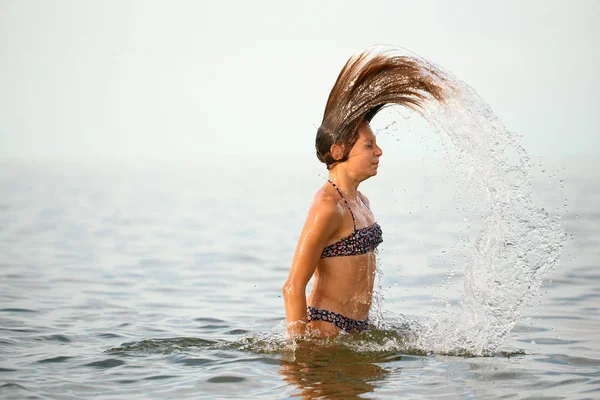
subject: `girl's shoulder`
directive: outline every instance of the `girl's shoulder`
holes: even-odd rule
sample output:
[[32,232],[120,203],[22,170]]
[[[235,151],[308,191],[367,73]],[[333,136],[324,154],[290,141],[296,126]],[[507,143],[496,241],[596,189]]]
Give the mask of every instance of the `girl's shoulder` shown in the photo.
[[339,195],[337,193],[333,193],[327,186],[322,186],[315,194],[310,205],[309,212],[320,215],[324,217],[342,221],[344,217],[345,209],[341,203]]

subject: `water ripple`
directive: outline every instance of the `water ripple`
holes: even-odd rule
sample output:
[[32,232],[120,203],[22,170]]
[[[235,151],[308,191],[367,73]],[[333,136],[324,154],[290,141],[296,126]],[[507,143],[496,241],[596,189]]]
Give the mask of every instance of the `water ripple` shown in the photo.
[[92,362],[84,365],[85,366],[93,367],[101,369],[107,369],[117,367],[125,364],[125,361],[124,361],[117,359],[113,359],[110,358],[99,361]]
[[583,366],[600,367],[600,360],[596,359],[577,356],[572,356],[561,354],[554,354],[547,357],[538,358],[537,360],[554,364],[574,365],[579,366]]
[[37,363],[57,363],[64,362],[69,360],[74,357],[66,356],[58,356],[56,357],[48,358],[37,361]]
[[207,382],[216,383],[235,383],[242,382],[246,380],[246,378],[242,377],[227,375],[220,375],[222,376],[213,377],[208,379]]
[[0,312],[5,312],[24,313],[37,313],[40,311],[35,310],[20,308],[3,308],[5,309],[0,309]]
[[177,378],[177,376],[175,375],[153,375],[155,376],[151,376],[143,378],[145,380],[151,380],[149,381],[156,380],[162,380],[166,379]]
[[153,339],[142,340],[137,342],[131,342],[125,343],[118,347],[107,350],[106,353],[111,354],[136,355],[159,354],[168,354],[185,349],[198,348],[205,348],[213,346],[220,342],[211,340],[196,338],[187,338],[175,338]]
[[529,338],[525,339],[520,339],[517,341],[526,343],[531,341],[533,340],[536,344],[541,345],[541,344],[546,345],[557,345],[572,344],[579,343],[582,341],[576,340],[565,340],[557,338]]
[[204,366],[210,364],[214,364],[215,360],[204,358],[192,358],[187,357],[177,360],[176,362],[183,365],[188,366]]
[[55,341],[63,343],[71,343],[71,339],[65,335],[61,334],[52,334],[54,335],[49,335],[37,337],[35,340],[42,341]]

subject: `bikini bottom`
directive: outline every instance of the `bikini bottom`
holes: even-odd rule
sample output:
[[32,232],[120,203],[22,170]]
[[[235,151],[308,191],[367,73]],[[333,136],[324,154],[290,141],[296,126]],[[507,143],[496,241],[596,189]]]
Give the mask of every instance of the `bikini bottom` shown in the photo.
[[368,319],[362,320],[356,320],[331,311],[319,309],[309,306],[307,308],[307,317],[308,321],[318,320],[328,322],[334,325],[344,331],[350,333],[354,332],[358,333],[368,330]]

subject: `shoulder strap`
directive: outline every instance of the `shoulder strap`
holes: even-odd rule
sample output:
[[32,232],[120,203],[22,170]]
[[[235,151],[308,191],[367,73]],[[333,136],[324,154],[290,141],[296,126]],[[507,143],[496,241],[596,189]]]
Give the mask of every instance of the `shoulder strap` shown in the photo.
[[356,223],[355,218],[349,205],[347,201],[340,190],[335,183],[328,179],[328,181],[337,191],[340,195],[341,196],[350,212],[352,219],[353,219],[354,231],[356,231]]

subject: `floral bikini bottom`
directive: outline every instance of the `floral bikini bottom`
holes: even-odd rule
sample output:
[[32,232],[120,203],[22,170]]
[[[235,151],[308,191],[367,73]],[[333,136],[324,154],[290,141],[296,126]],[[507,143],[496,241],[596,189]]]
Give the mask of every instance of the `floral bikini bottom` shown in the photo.
[[349,333],[359,333],[367,330],[369,325],[367,319],[363,320],[356,320],[331,311],[319,309],[309,306],[307,308],[307,317],[308,321],[319,320],[331,323],[342,330]]

